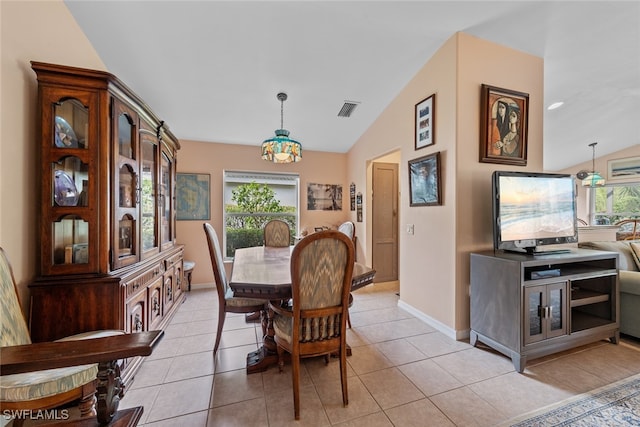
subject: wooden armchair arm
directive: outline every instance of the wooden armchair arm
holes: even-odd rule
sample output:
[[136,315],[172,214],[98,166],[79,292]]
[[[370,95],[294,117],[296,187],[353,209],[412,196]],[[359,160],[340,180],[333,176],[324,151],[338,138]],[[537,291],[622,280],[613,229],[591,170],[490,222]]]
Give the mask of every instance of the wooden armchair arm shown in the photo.
[[140,333],[119,335],[97,338],[72,341],[66,341],[46,342],[1,348],[0,369],[0,375],[5,375],[103,362],[137,356],[148,356],[163,334],[163,331],[149,331]]
[[[120,377],[120,369],[117,360],[137,356],[148,356],[163,335],[164,331],[148,331],[137,333],[79,340],[36,343],[27,345],[13,346],[0,348],[0,374],[5,375],[97,363],[98,368],[96,392],[97,402],[97,420],[100,425],[106,425],[112,421],[117,411],[119,400],[124,394],[124,385]],[[139,420],[141,413],[140,409],[136,415]]]

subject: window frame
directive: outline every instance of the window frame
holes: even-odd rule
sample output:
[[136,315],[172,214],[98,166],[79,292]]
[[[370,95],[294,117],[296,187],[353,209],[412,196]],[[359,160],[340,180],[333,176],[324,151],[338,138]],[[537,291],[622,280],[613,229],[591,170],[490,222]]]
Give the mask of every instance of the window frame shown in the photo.
[[[228,214],[226,208],[231,199],[227,199],[227,195],[230,194],[231,183],[241,184],[255,182],[261,184],[272,184],[282,186],[292,186],[295,199],[295,235],[299,235],[300,223],[300,211],[301,207],[300,202],[300,177],[298,173],[258,172],[252,171],[230,170],[223,170],[223,189],[222,194],[223,232],[222,243],[223,255],[226,260],[230,260],[234,258],[227,255],[227,218]],[[268,216],[272,215],[274,216],[283,215],[278,213],[263,213],[254,215]]]
[[[603,225],[610,224],[612,225],[622,220],[640,218],[640,209],[636,212],[613,212],[615,199],[613,197],[615,187],[616,188],[627,187],[637,187],[640,191],[640,181],[626,182],[607,183],[604,187],[587,188],[587,192],[589,196],[589,224],[594,224]],[[603,212],[598,212],[596,209],[597,197],[597,191],[603,189],[607,190],[607,196],[606,201],[607,211]],[[598,218],[604,218],[605,220],[599,220]]]

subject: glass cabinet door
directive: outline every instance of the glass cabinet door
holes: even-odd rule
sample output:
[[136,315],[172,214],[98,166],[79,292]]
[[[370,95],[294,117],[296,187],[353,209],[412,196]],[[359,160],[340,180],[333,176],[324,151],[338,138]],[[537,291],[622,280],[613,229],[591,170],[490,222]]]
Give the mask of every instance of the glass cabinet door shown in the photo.
[[43,173],[42,204],[44,225],[41,249],[41,274],[72,272],[87,272],[96,266],[92,263],[91,252],[95,250],[97,237],[91,235],[96,232],[94,211],[96,201],[94,197],[88,197],[91,193],[93,170],[95,163],[91,145],[90,130],[90,105],[96,102],[91,93],[76,91],[63,92],[54,88],[43,92],[43,111],[42,154],[44,162],[49,162],[49,170]]
[[160,227],[162,246],[164,247],[173,243],[173,230],[172,213],[173,195],[173,167],[170,155],[163,150],[161,157],[160,190]]
[[563,282],[551,285],[547,285],[547,305],[548,309],[547,326],[547,331],[546,338],[549,338],[566,334],[567,328],[567,320],[566,313],[568,302],[566,299],[566,295],[567,284]]
[[566,294],[567,284],[564,282],[538,286],[529,286],[524,288],[524,344],[529,344],[549,338],[566,334],[567,329],[566,324],[566,305],[567,307]]
[[141,227],[141,236],[142,258],[150,254],[158,252],[158,222],[157,218],[158,206],[157,190],[158,150],[158,140],[155,135],[151,135],[145,132],[140,132],[141,154],[140,191]]
[[544,318],[545,296],[545,286],[534,286],[532,287],[526,287],[524,291],[524,303],[525,307],[524,320],[524,340],[525,344],[543,340],[544,338]]
[[114,255],[112,268],[116,269],[134,263],[138,261],[138,246],[136,229],[139,213],[138,171],[139,169],[137,128],[138,118],[136,113],[119,101],[114,99],[114,115],[112,119],[114,140],[114,162],[115,170],[113,174],[114,178],[113,199],[114,213],[113,222],[116,226],[112,238],[112,245]]

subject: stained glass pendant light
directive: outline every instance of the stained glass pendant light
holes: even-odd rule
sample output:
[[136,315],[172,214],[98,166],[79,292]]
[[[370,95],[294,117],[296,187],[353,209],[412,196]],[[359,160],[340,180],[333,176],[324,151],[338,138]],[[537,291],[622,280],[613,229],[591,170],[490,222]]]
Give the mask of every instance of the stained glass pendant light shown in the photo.
[[600,187],[605,185],[605,180],[599,173],[595,171],[595,147],[597,144],[597,142],[594,142],[588,145],[592,148],[593,153],[592,158],[592,169],[586,176],[582,181],[582,186],[587,187]]
[[281,125],[280,129],[275,130],[275,136],[266,140],[262,143],[262,159],[276,163],[288,163],[297,162],[302,159],[302,147],[300,142],[289,138],[289,131],[283,128],[283,103],[287,98],[287,94],[282,92],[277,94],[277,98],[281,103]]

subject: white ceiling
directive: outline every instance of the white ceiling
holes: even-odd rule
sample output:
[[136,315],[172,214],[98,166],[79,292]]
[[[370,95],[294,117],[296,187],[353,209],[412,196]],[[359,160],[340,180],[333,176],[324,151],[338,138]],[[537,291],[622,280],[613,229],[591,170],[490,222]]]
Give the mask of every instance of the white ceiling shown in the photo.
[[[280,102],[275,98],[278,91],[289,93],[284,105],[284,125],[305,149],[345,153],[425,63],[457,30],[544,58],[545,68],[544,107],[558,100],[566,102],[562,108],[544,112],[544,170],[553,171],[591,160],[590,142],[598,141],[598,157],[640,143],[640,1],[492,1],[284,1],[64,1],[107,67],[138,94],[169,124],[179,139],[257,145],[280,127]],[[361,102],[349,119],[336,117],[345,100]],[[484,82],[498,86],[499,82]]]

